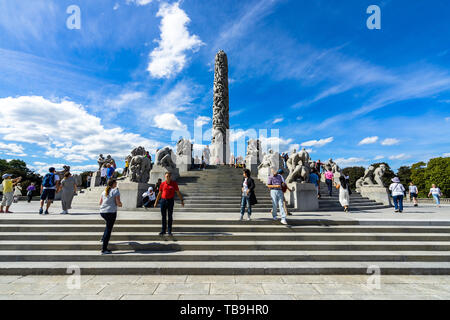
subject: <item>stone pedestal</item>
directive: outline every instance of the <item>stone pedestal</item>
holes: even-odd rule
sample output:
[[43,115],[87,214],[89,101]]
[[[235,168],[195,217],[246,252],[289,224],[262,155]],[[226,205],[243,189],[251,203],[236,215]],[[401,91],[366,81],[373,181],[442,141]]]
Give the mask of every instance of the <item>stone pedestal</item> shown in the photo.
[[250,170],[253,177],[259,176],[258,175],[258,165],[259,165],[257,157],[253,156],[248,156],[245,158],[245,162],[246,168]]
[[91,183],[90,187],[95,187],[100,186],[101,179],[101,175],[100,171],[95,171],[97,172],[94,172],[91,179]]
[[285,194],[285,198],[289,205],[292,206],[299,211],[304,212],[317,211],[319,208],[319,202],[317,196],[317,191],[314,185],[310,183],[299,183],[296,182],[288,184],[289,188],[295,190],[292,192],[287,191]]
[[118,187],[120,191],[120,196],[123,207],[119,210],[133,210],[143,205],[142,200],[142,194],[147,191],[151,184],[144,183],[140,183],[130,182],[125,181],[123,182],[118,182]]
[[188,156],[177,156],[176,163],[177,169],[178,167],[179,172],[186,172],[190,170],[191,169],[192,157]]
[[268,177],[272,174],[270,168],[268,167],[264,167],[262,168],[257,170],[258,172],[258,176],[257,174],[258,179],[262,181],[263,183],[267,184],[268,180]]
[[374,185],[370,185],[372,186],[362,186],[359,190],[361,196],[366,197],[377,202],[382,203],[386,205],[392,206],[392,204],[390,196],[388,191],[387,188],[380,186]]
[[165,172],[170,171],[172,175],[172,180],[176,181],[177,180],[179,176],[179,172],[178,168],[168,170],[168,169],[159,165],[155,165],[151,171],[150,174],[150,179],[149,183],[152,184],[156,184],[159,178],[160,179],[165,180]]

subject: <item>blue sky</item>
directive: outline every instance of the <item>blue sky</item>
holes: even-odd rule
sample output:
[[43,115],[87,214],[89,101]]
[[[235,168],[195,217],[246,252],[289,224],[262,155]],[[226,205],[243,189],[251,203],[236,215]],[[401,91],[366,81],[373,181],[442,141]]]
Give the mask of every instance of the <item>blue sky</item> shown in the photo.
[[[448,22],[449,3],[445,1],[359,0],[338,1],[264,0],[181,1],[135,0],[46,0],[26,1],[0,0],[0,158],[21,158],[41,173],[50,165],[70,164],[76,171],[93,169],[99,153],[111,154],[120,161],[134,146],[143,145],[153,152],[155,148],[175,144],[170,140],[173,130],[188,130],[193,137],[195,120],[203,124],[204,139],[197,144],[209,144],[208,130],[211,126],[213,69],[214,57],[219,48],[225,50],[229,61],[231,128],[244,130],[237,137],[253,129],[279,129],[280,152],[303,146],[310,150],[313,159],[336,159],[341,166],[366,165],[379,161],[387,161],[393,168],[450,154],[450,26]],[[81,30],[66,28],[67,7],[76,4],[81,9]],[[369,30],[366,25],[368,5],[381,7],[381,30]]]

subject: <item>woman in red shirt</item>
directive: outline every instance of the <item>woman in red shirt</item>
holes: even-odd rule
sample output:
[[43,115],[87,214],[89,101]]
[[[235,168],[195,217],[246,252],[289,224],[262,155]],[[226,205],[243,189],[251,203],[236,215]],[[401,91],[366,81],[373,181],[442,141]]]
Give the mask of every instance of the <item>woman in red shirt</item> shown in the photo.
[[[174,197],[176,192],[181,201],[181,204],[184,208],[184,201],[182,196],[179,190],[177,182],[171,180],[171,173],[166,171],[165,176],[165,181],[161,183],[159,191],[154,207],[156,207],[161,199],[161,206],[160,204],[162,219],[162,232],[158,235],[164,236],[167,228],[168,236],[172,236],[173,211],[174,205]],[[168,227],[167,224],[167,214],[168,216]]]

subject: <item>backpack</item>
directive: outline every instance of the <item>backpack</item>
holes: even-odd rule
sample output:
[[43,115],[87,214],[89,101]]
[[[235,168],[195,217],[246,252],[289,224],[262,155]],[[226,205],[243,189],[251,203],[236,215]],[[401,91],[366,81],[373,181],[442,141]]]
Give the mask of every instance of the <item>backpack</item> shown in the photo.
[[51,188],[55,186],[55,175],[51,173],[49,173],[45,175],[42,183],[43,187],[47,188]]

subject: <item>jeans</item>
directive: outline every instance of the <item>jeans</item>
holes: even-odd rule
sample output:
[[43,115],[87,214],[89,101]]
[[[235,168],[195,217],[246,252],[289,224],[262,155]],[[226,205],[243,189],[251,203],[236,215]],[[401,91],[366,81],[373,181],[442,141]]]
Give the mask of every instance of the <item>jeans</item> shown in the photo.
[[244,216],[245,210],[247,205],[247,209],[248,217],[250,217],[252,213],[252,210],[249,198],[249,196],[242,196],[241,201],[241,212],[240,210],[241,216]]
[[326,179],[326,183],[328,188],[329,196],[332,196],[332,186],[333,184],[331,179]]
[[403,211],[403,195],[399,195],[397,196],[393,196],[393,198],[395,210]]
[[[173,214],[174,203],[174,199],[173,198],[171,199],[162,199],[160,200],[160,204],[162,219],[162,233],[166,233],[166,228],[169,234],[170,233],[172,232]],[[168,216],[168,226],[167,223],[167,214]]]
[[102,248],[102,252],[107,250],[108,249],[108,245],[112,231],[115,222],[117,217],[117,212],[113,212],[115,213],[101,213],[102,218],[106,221],[106,227],[102,238],[103,244]]
[[440,196],[437,194],[433,194],[433,198],[434,198],[437,205],[440,205]]
[[155,200],[150,200],[150,198],[148,196],[143,198],[143,206],[146,208],[152,208],[154,206],[155,202]]
[[272,214],[274,218],[277,217],[277,205],[280,209],[281,215],[282,220],[286,219],[286,212],[285,212],[283,203],[284,201],[284,196],[282,190],[271,190],[272,206]]

